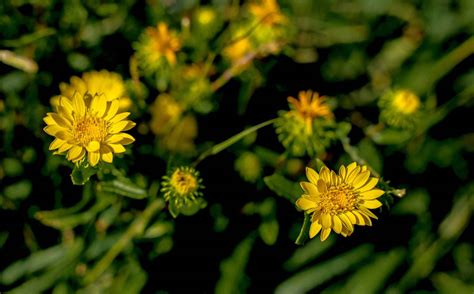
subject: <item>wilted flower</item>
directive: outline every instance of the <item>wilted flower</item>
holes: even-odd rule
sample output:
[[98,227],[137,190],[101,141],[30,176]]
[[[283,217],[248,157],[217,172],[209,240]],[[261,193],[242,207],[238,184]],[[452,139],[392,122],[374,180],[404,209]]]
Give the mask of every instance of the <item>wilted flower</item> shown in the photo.
[[161,193],[163,191],[165,200],[178,209],[188,205],[202,196],[202,192],[200,191],[203,187],[202,184],[202,180],[199,176],[199,172],[194,169],[193,167],[183,166],[174,169],[169,175],[163,177]]
[[331,231],[344,236],[350,236],[354,230],[354,225],[372,225],[371,218],[378,219],[369,209],[374,209],[379,207],[383,204],[376,199],[383,195],[385,191],[375,188],[379,179],[375,177],[370,177],[370,172],[366,166],[360,166],[354,162],[346,167],[341,165],[338,175],[324,166],[318,174],[314,169],[306,168],[306,174],[309,181],[300,183],[304,193],[296,202],[297,207],[302,210],[311,215],[310,239],[315,237],[319,232],[321,241],[326,240]]
[[[102,70],[100,71],[94,71],[83,73],[81,78],[74,76],[70,78],[70,83],[60,83],[60,89],[61,95],[67,97],[73,97],[74,93],[77,92],[84,96],[87,93],[91,95],[90,97],[96,95],[104,95],[108,102],[119,98],[119,110],[125,110],[129,109],[132,103],[131,99],[128,97],[123,79],[118,73]],[[58,105],[59,103],[60,96],[55,96],[50,100],[53,107]]]
[[381,109],[380,120],[387,123],[390,126],[408,129],[414,127],[419,118],[420,110],[422,105],[418,96],[409,90],[402,89],[394,91],[390,91],[381,97],[379,102],[379,106]]
[[56,150],[55,154],[67,153],[66,159],[78,164],[85,158],[86,154],[88,162],[91,166],[95,166],[100,160],[110,163],[113,161],[113,154],[126,152],[123,146],[136,141],[132,136],[124,132],[134,127],[135,123],[126,119],[130,113],[128,112],[117,113],[119,108],[119,100],[108,101],[104,95],[95,95],[93,97],[89,94],[84,95],[77,91],[71,99],[61,95],[55,112],[48,113],[44,120],[47,125],[43,130],[48,134],[56,138],[49,146],[49,150]]

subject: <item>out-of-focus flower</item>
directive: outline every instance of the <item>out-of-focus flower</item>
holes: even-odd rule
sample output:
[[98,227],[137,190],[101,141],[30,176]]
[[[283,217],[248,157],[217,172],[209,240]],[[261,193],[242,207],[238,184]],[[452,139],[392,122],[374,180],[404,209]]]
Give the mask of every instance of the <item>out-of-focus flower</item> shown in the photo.
[[192,156],[195,151],[195,147],[194,140],[197,136],[198,132],[198,125],[196,120],[194,116],[189,114],[181,118],[173,127],[169,132],[160,137],[159,144],[163,149],[176,153],[188,156]]
[[177,123],[180,118],[183,111],[181,106],[171,95],[167,94],[160,94],[153,103],[151,107],[151,115],[150,128],[155,135],[162,135],[168,133],[173,126]]
[[184,166],[176,168],[168,175],[163,177],[161,193],[163,191],[165,200],[167,201],[179,210],[179,209],[192,203],[202,196],[202,192],[200,191],[203,187],[202,184],[202,180],[199,176],[199,172],[192,167]]
[[54,154],[61,154],[67,152],[66,158],[74,163],[79,164],[87,156],[87,161],[91,166],[95,166],[100,160],[110,163],[113,161],[113,154],[126,152],[124,146],[132,143],[136,140],[130,135],[124,132],[134,127],[135,123],[126,119],[130,113],[126,112],[118,113],[119,105],[119,99],[108,101],[105,95],[96,95],[92,97],[90,94],[83,95],[78,91],[70,99],[64,96],[60,96],[56,111],[47,114],[44,120],[47,125],[43,130],[48,134],[56,138],[49,146],[49,150],[57,150]]
[[251,152],[244,152],[236,159],[235,164],[235,169],[245,181],[252,182],[256,182],[261,175],[262,171],[262,166],[260,160],[257,155]]
[[304,119],[308,132],[312,133],[312,125],[314,119],[320,117],[326,119],[333,119],[334,115],[329,107],[325,102],[325,97],[318,94],[318,93],[311,90],[305,91],[300,91],[298,95],[299,100],[293,97],[288,97],[288,101],[293,109],[300,117]]
[[300,209],[311,215],[311,225],[309,233],[310,238],[314,238],[319,232],[321,241],[325,241],[332,231],[345,237],[351,235],[354,230],[354,225],[372,225],[371,218],[378,219],[369,209],[379,208],[383,204],[376,199],[383,195],[385,191],[375,188],[379,179],[375,177],[370,177],[370,172],[366,166],[360,166],[354,162],[347,166],[341,166],[338,174],[324,166],[318,174],[314,169],[306,168],[306,174],[309,181],[300,183],[304,193],[296,202],[296,206]]
[[379,101],[379,106],[381,109],[380,120],[391,126],[406,129],[413,128],[418,120],[422,104],[418,96],[409,90],[401,89],[400,90],[390,91],[383,95]]
[[281,14],[280,8],[278,4],[275,0],[258,0],[250,3],[249,8],[250,13],[259,21],[260,21],[265,25],[272,26],[276,24],[284,24],[288,21],[285,15]]
[[176,54],[181,48],[181,42],[176,33],[176,32],[169,30],[167,23],[160,23],[155,27],[149,27],[141,36],[138,43],[135,46],[138,60],[141,67],[146,71],[150,71],[152,72],[163,66],[165,63],[169,65],[175,65],[177,61]]
[[[70,83],[60,83],[60,89],[61,95],[67,97],[73,97],[74,93],[77,92],[85,97],[92,97],[95,95],[104,95],[108,102],[119,98],[119,110],[126,110],[130,108],[132,103],[131,99],[128,97],[123,79],[118,73],[102,70],[100,71],[94,71],[83,73],[81,78],[74,76],[70,78]],[[60,96],[56,96],[51,99],[51,103],[53,107],[58,105]],[[91,96],[85,96],[86,92]]]
[[234,65],[238,63],[238,62],[242,62],[241,66],[244,67],[249,63],[245,62],[244,58],[247,54],[251,52],[253,48],[253,46],[248,35],[246,37],[247,31],[243,29],[237,29],[232,36],[233,38],[230,44],[226,46],[223,50],[222,55],[227,59]]

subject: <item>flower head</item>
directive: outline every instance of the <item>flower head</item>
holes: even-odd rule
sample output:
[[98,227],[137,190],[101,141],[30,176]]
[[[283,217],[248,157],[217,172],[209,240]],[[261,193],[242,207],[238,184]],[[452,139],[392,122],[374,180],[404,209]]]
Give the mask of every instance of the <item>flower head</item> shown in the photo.
[[167,94],[160,94],[153,103],[151,107],[151,112],[152,118],[150,123],[150,127],[153,133],[157,135],[161,135],[169,132],[172,127],[177,123],[183,112],[183,108],[171,95]]
[[252,51],[253,46],[248,36],[243,36],[244,32],[239,30],[235,35],[234,40],[231,44],[224,48],[222,53],[224,57],[228,59],[232,64],[236,64],[239,62],[243,62],[242,67],[245,67],[250,62],[243,60],[246,55]]
[[261,0],[259,1],[255,1],[249,5],[249,10],[252,15],[264,24],[270,26],[277,24],[283,24],[287,22],[287,18],[281,13],[280,8],[278,4],[275,0]]
[[306,168],[306,174],[309,181],[300,183],[304,193],[296,202],[296,206],[300,209],[311,215],[310,239],[314,237],[320,232],[321,241],[325,241],[332,231],[338,234],[345,236],[351,235],[354,230],[354,225],[372,225],[371,218],[378,219],[369,209],[374,209],[379,207],[383,204],[376,199],[383,195],[385,191],[375,188],[379,178],[374,177],[370,177],[370,172],[366,166],[360,166],[354,162],[347,166],[341,166],[338,174],[324,166],[318,174],[314,169]]
[[419,112],[422,106],[422,104],[418,96],[409,90],[401,89],[394,91],[390,91],[381,97],[379,104],[380,109],[381,107],[380,119],[385,122],[390,126],[408,129],[413,127],[419,117]]
[[199,191],[203,188],[202,184],[202,180],[199,176],[199,172],[194,169],[194,168],[186,166],[187,167],[182,166],[174,169],[169,175],[163,177],[162,187],[164,187],[160,190],[164,193],[164,197],[166,201],[172,202],[173,205],[179,209],[184,206],[188,204],[197,200],[197,198],[202,196],[202,193]]
[[[111,101],[119,98],[119,109],[124,110],[129,109],[132,103],[126,92],[125,85],[122,78],[119,74],[105,70],[93,71],[84,73],[81,78],[74,76],[70,78],[70,83],[61,83],[60,86],[61,95],[67,97],[72,97],[76,91],[86,98],[96,95],[104,95],[107,101]],[[60,96],[52,97],[51,104],[56,107],[59,103]],[[91,96],[85,96],[86,92]]]
[[54,154],[61,154],[67,152],[66,158],[74,163],[80,163],[87,156],[88,163],[94,167],[100,160],[110,163],[113,161],[113,154],[126,152],[123,146],[136,141],[132,136],[124,132],[134,127],[135,123],[126,119],[130,113],[128,112],[117,113],[119,108],[119,100],[108,101],[104,95],[97,95],[83,94],[76,92],[71,99],[65,96],[60,96],[56,108],[56,112],[49,112],[43,119],[47,125],[43,130],[48,134],[55,137],[54,141],[49,145],[49,150],[57,150]]
[[300,91],[298,95],[299,100],[293,97],[288,97],[288,101],[295,111],[300,117],[304,119],[308,127],[308,131],[312,132],[312,123],[314,119],[318,117],[328,119],[332,119],[334,116],[330,108],[325,102],[325,97],[318,94],[318,93],[311,90],[305,91]]

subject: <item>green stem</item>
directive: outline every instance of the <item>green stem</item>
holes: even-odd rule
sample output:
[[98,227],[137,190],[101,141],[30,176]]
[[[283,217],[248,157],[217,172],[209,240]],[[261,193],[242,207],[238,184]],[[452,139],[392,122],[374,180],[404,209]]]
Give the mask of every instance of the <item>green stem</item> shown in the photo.
[[351,158],[353,160],[359,164],[360,165],[366,165],[369,170],[373,176],[380,178],[380,174],[371,167],[364,158],[361,157],[357,149],[350,144],[350,142],[349,138],[345,137],[339,136],[339,139],[345,151]]
[[274,118],[249,128],[245,130],[214,146],[209,149],[201,154],[198,158],[193,164],[194,167],[207,157],[218,153],[224,150],[230,146],[234,144],[246,136],[258,130],[275,122],[279,118]]
[[86,275],[83,280],[85,285],[90,284],[97,280],[100,276],[110,265],[113,261],[125,248],[135,237],[142,235],[146,226],[155,213],[160,210],[164,208],[164,202],[161,198],[157,198],[150,203],[146,208],[135,220],[128,228],[122,236],[109,250],[106,254]]

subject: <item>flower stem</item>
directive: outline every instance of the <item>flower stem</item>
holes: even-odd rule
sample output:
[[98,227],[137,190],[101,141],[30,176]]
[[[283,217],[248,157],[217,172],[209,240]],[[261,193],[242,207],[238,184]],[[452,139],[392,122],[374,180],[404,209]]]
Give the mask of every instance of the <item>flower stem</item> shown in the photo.
[[119,240],[113,245],[102,259],[97,262],[95,266],[85,276],[83,281],[85,285],[90,284],[97,280],[100,276],[110,265],[113,261],[125,248],[132,240],[134,238],[143,234],[144,230],[150,219],[154,216],[156,212],[164,208],[165,206],[163,199],[158,198],[150,202],[143,212],[138,216],[128,228]]
[[257,125],[251,127],[239,133],[220,143],[213,146],[206,151],[201,154],[193,164],[194,167],[204,159],[209,156],[214,155],[222,151],[240,140],[246,136],[258,130],[275,122],[279,118],[274,118],[261,123]]

